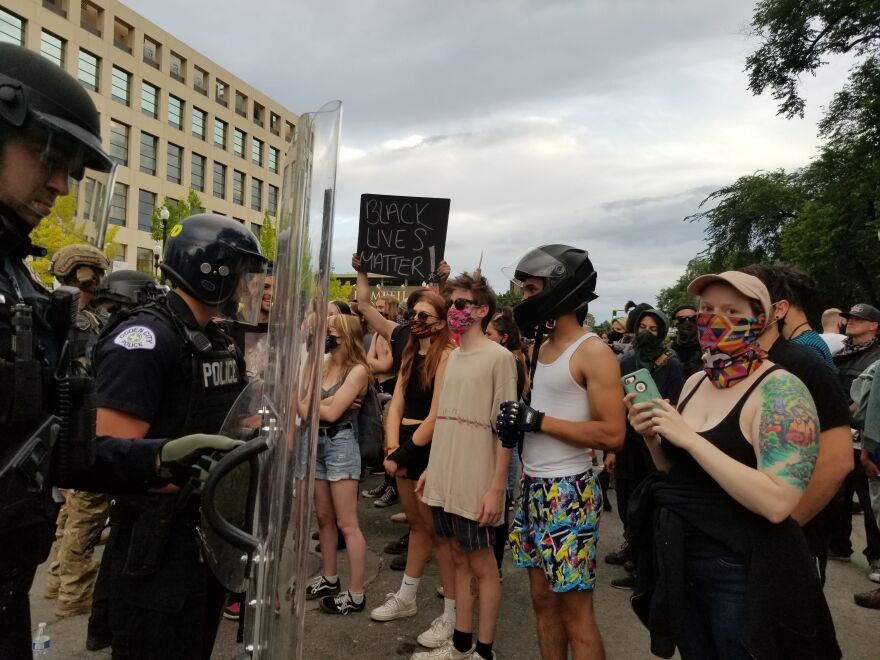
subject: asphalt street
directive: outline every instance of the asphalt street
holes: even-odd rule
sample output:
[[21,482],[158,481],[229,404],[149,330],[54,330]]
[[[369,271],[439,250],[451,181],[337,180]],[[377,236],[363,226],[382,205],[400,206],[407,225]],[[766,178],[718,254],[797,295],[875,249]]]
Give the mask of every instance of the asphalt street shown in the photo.
[[[435,593],[439,580],[435,562],[430,562],[420,588],[418,614],[411,618],[385,623],[371,622],[367,611],[346,617],[323,614],[312,604],[306,619],[306,659],[317,660],[408,658],[417,647],[416,638],[441,611],[443,602]],[[848,660],[877,660],[880,656],[880,611],[863,609],[853,604],[852,593],[869,590],[875,585],[866,578],[867,565],[861,551],[864,547],[864,529],[855,518],[853,539],[857,552],[850,563],[830,562],[825,592],[835,621],[839,641]],[[595,605],[609,660],[647,660],[651,657],[647,633],[631,611],[628,592],[610,588],[609,581],[624,574],[624,569],[606,564],[600,559]],[[506,561],[503,572],[504,595],[495,649],[499,660],[539,660],[534,622],[526,575]],[[363,497],[360,501],[361,522],[369,547],[367,573],[367,609],[382,604],[386,594],[397,590],[402,574],[389,569],[390,556],[381,553],[385,543],[399,537],[406,528],[389,520],[398,507],[379,509]],[[47,633],[53,638],[49,658],[69,660],[97,660],[111,657],[109,651],[89,652],[85,650],[86,616],[59,619],[53,615],[54,602],[41,597],[47,566],[42,566],[31,594],[34,627],[41,621],[47,622]],[[602,515],[599,558],[621,545],[622,527],[616,511]],[[236,623],[223,621],[213,657],[219,660],[232,660],[242,651],[235,641]],[[361,488],[368,488],[378,482],[379,477],[371,476]],[[344,583],[347,570],[343,551],[340,572]],[[318,556],[313,552],[310,561],[317,571]],[[792,603],[792,616],[797,616],[797,603]]]

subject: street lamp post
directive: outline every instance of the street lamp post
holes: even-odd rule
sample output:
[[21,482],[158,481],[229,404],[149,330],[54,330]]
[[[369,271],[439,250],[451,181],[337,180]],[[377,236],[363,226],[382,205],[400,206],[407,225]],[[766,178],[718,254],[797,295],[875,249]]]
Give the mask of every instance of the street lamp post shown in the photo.
[[162,253],[164,254],[165,247],[167,236],[167,224],[170,217],[170,212],[166,205],[161,208],[161,209],[159,214],[162,226]]

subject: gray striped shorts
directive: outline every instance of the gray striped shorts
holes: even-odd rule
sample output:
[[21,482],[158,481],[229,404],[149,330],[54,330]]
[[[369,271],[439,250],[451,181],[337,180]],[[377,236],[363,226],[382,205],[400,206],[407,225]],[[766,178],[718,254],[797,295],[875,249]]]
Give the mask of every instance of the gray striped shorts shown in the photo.
[[[455,538],[464,550],[479,550],[494,547],[498,528],[489,526],[480,526],[479,522],[445,511],[440,507],[431,507],[431,509],[435,532],[440,538]],[[506,534],[506,527],[501,530]]]

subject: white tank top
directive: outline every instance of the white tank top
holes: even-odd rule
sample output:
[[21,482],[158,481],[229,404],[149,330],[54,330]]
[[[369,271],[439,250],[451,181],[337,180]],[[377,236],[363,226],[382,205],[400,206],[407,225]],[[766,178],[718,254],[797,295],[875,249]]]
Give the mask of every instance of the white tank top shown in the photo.
[[[592,337],[596,337],[596,333],[587,333],[569,346],[554,362],[547,364],[537,363],[531,397],[531,406],[547,416],[569,421],[590,421],[592,417],[586,390],[573,379],[570,368],[571,357],[582,343]],[[590,448],[574,446],[542,432],[524,434],[522,459],[524,472],[532,477],[547,478],[571,476],[585,472],[592,467],[593,452]]]

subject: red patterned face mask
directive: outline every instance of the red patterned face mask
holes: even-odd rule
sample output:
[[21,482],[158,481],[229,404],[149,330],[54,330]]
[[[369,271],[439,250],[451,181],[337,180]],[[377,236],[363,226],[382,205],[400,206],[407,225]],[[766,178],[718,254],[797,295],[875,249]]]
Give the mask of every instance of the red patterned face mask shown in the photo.
[[702,312],[697,315],[697,322],[700,345],[703,352],[704,369],[715,387],[719,389],[733,386],[747,377],[759,367],[768,354],[756,343],[764,326],[755,318],[731,316]]

